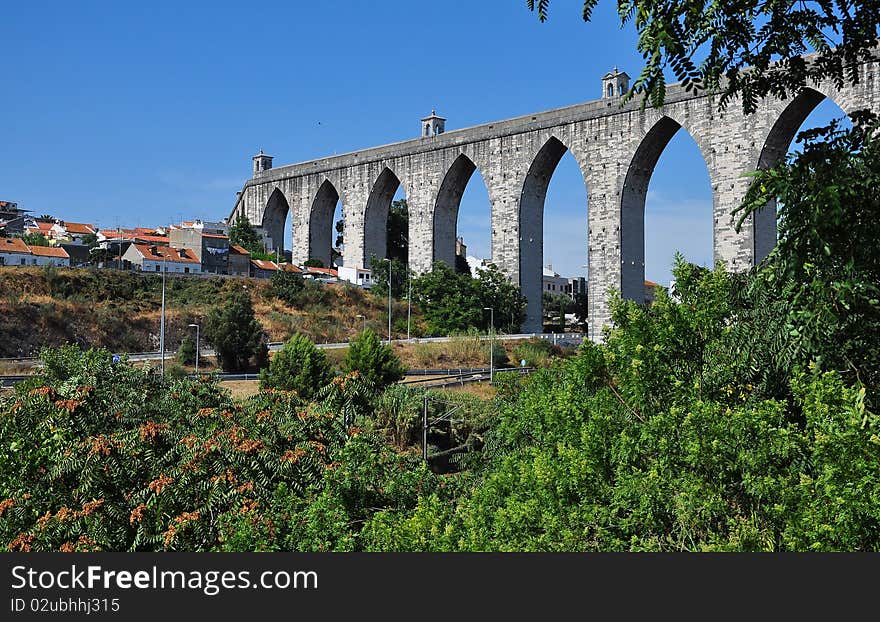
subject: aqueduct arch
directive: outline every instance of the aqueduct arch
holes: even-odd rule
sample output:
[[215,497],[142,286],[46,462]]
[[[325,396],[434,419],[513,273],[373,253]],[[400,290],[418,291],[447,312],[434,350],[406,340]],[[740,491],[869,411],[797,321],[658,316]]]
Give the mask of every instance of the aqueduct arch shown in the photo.
[[643,293],[644,255],[644,200],[651,173],[666,144],[682,126],[693,137],[705,159],[713,194],[713,245],[715,258],[734,270],[748,269],[769,252],[775,242],[775,210],[767,210],[737,230],[735,215],[751,180],[745,174],[773,163],[784,154],[802,121],[826,95],[848,113],[863,107],[880,113],[880,65],[875,58],[858,67],[860,82],[839,89],[818,85],[785,102],[771,97],[760,102],[755,112],[746,116],[735,103],[722,110],[713,95],[691,93],[679,85],[669,85],[662,109],[642,108],[640,100],[622,103],[619,88],[597,100],[545,112],[424,136],[421,122],[415,139],[281,167],[257,169],[240,194],[230,216],[243,213],[264,226],[274,242],[288,208],[292,214],[293,260],[299,262],[324,252],[332,223],[327,223],[328,204],[340,198],[345,208],[345,265],[365,266],[371,255],[385,257],[387,210],[399,185],[405,187],[410,215],[410,266],[417,271],[428,270],[435,259],[450,260],[454,248],[457,212],[464,186],[478,167],[491,202],[492,261],[522,288],[530,303],[524,331],[540,332],[540,279],[543,204],[550,176],[566,149],[571,150],[581,168],[588,193],[589,316],[594,336],[609,321],[608,290],[613,289],[639,301]]

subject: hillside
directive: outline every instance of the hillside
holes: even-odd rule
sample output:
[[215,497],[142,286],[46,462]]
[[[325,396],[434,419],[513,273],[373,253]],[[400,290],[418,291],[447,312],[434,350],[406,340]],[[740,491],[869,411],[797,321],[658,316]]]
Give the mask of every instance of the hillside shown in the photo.
[[[55,346],[72,343],[85,347],[96,346],[118,351],[154,351],[158,349],[161,305],[161,275],[84,268],[58,269],[18,267],[0,267],[0,357],[34,356],[42,345]],[[186,325],[202,322],[209,309],[236,287],[245,287],[251,294],[256,314],[271,341],[283,341],[295,332],[304,333],[318,343],[345,341],[362,329],[363,321],[357,314],[367,316],[367,325],[383,335],[387,330],[387,302],[357,288],[344,284],[316,285],[303,291],[300,305],[292,308],[267,294],[268,280],[236,277],[168,275],[166,283],[166,349],[175,350],[183,337],[194,331]],[[395,336],[406,336],[406,304],[397,302],[393,308]],[[423,323],[418,308],[412,309],[412,332],[418,335]]]

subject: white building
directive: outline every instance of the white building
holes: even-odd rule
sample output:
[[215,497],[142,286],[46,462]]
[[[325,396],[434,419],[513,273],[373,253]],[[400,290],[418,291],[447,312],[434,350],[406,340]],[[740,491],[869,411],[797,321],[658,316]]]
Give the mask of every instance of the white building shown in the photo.
[[49,265],[59,267],[70,267],[70,257],[64,248],[56,246],[56,247],[31,246],[30,249],[34,265],[44,266]]
[[570,292],[570,285],[568,277],[562,277],[552,269],[552,265],[543,266],[542,285],[542,291],[553,295],[564,294],[568,295]]
[[27,245],[19,238],[10,238],[0,238],[0,265],[11,266],[17,266],[36,265],[35,261]]
[[338,278],[341,280],[347,281],[363,288],[368,289],[373,285],[372,274],[370,269],[359,268],[355,267],[340,266],[338,269]]
[[201,264],[193,250],[187,249],[180,249],[164,246],[137,244],[131,244],[123,256],[123,260],[128,262],[133,266],[145,272],[162,272],[164,267],[164,271],[171,273],[198,274],[202,273]]

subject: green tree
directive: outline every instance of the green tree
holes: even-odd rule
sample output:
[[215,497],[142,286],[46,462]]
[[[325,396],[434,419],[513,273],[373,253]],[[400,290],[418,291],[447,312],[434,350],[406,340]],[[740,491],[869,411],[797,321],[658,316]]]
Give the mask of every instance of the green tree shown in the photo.
[[191,335],[187,335],[182,339],[176,354],[177,361],[182,365],[191,365],[195,363],[196,353],[195,341]]
[[245,290],[236,290],[221,305],[213,307],[207,315],[204,328],[205,340],[216,351],[222,367],[227,372],[243,371],[252,363],[258,368],[266,356],[266,341],[264,331],[255,317],[250,295]]
[[320,259],[316,258],[310,258],[303,263],[303,266],[308,267],[312,267],[325,268],[324,262]]
[[271,358],[268,368],[260,372],[260,389],[273,389],[295,390],[300,397],[307,400],[313,398],[317,391],[328,384],[333,379],[333,374],[324,352],[316,347],[314,343],[304,335],[296,334],[290,338],[280,351],[276,352]]
[[350,343],[348,352],[342,364],[343,371],[347,373],[357,371],[367,384],[377,389],[383,388],[400,380],[404,375],[406,370],[398,358],[394,353],[390,345],[381,343],[376,333],[369,329],[362,332]]
[[40,232],[33,233],[25,233],[20,236],[23,241],[29,246],[35,246],[48,247],[49,243],[48,239]]
[[756,282],[742,295],[750,300],[754,316],[764,315],[761,341],[748,349],[765,353],[762,367],[785,365],[781,370],[815,361],[824,369],[838,371],[848,382],[860,384],[869,388],[869,404],[880,405],[876,391],[880,384],[880,350],[876,347],[880,330],[880,256],[875,243],[880,233],[880,143],[875,134],[880,125],[874,115],[854,114],[854,128],[843,131],[835,121],[829,126],[801,133],[803,152],[790,154],[786,161],[769,170],[757,172],[741,209],[742,219],[762,208],[774,209],[778,204],[778,245],[759,269]]
[[431,271],[413,279],[412,284],[413,301],[420,307],[427,322],[429,335],[447,335],[462,331],[488,323],[488,313],[484,312],[477,280],[467,275],[457,274],[446,262],[438,261],[433,264]]
[[[481,307],[494,309],[495,328],[504,332],[511,333],[519,332],[526,306],[526,300],[521,294],[520,288],[512,283],[494,264],[490,263],[485,269],[477,268],[477,284]],[[485,318],[485,323],[481,324],[481,328],[488,328],[488,323],[492,318]]]
[[[769,94],[791,97],[804,87],[826,79],[837,84],[859,81],[853,68],[861,61],[868,59],[876,48],[880,18],[880,5],[874,2],[854,3],[843,0],[792,3],[785,0],[743,0],[735,4],[723,3],[708,4],[694,0],[674,0],[668,3],[657,0],[629,0],[616,3],[622,26],[632,21],[638,33],[638,49],[646,61],[628,96],[641,93],[656,107],[664,101],[666,87],[665,74],[667,69],[689,89],[705,89],[720,92],[722,105],[739,95],[745,112],[753,112],[759,99]],[[548,19],[550,0],[526,0],[528,10],[536,11],[541,22]],[[588,23],[599,0],[584,0],[582,16]],[[814,59],[806,62],[800,55],[816,51]]]
[[251,224],[247,215],[240,212],[233,223],[229,228],[229,240],[231,244],[240,246],[251,253],[264,253],[266,249],[260,237]]
[[408,237],[409,233],[408,228],[409,219],[408,212],[408,207],[406,199],[401,199],[392,202],[389,209],[387,225],[387,256],[405,265],[408,263]]
[[392,273],[391,275],[392,297],[399,299],[405,296],[407,292],[407,278],[408,270],[406,264],[397,259],[379,259],[374,256],[370,260],[372,280],[372,285],[369,291],[382,298],[386,298],[388,293],[388,280],[389,260]]
[[300,293],[302,292],[305,286],[305,281],[301,275],[287,270],[278,270],[271,276],[268,293],[288,305],[293,306],[298,302]]

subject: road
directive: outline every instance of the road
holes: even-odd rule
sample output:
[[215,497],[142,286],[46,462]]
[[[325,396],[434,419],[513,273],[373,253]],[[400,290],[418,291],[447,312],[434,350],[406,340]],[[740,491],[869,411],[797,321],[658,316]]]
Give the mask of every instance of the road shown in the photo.
[[[503,335],[494,335],[495,340],[522,340],[534,338],[540,338],[562,346],[570,345],[579,346],[584,340],[586,336],[581,333],[527,333],[523,334]],[[436,337],[401,339],[391,340],[395,344],[436,343],[444,343],[461,337],[450,337]],[[121,355],[127,355],[129,361],[138,361],[159,360],[163,357],[161,351],[143,352],[117,353]],[[14,357],[12,358],[0,358],[0,363],[6,362],[25,367],[40,367],[40,361],[38,357]],[[335,349],[349,347],[348,341],[338,343],[331,343],[315,344],[319,349]],[[285,342],[269,342],[268,347],[269,351],[279,351],[283,346]],[[209,348],[200,348],[200,357],[215,356],[214,350]],[[175,352],[166,350],[165,355],[166,360],[174,358]],[[486,341],[491,337],[480,334],[479,339]]]

